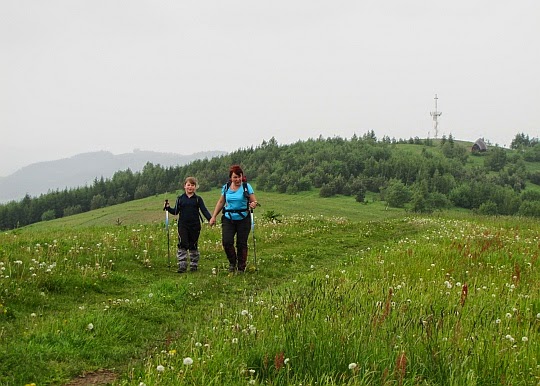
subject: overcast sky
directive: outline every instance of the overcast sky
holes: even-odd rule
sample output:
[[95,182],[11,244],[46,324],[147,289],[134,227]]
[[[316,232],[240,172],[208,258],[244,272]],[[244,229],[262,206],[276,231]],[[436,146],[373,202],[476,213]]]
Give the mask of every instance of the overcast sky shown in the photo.
[[83,152],[107,150],[119,155],[136,149],[185,154],[210,150],[231,150],[258,145],[274,136],[280,145],[321,136],[348,138],[374,130],[378,138],[435,137],[431,112],[438,94],[439,126],[437,134],[473,141],[482,136],[492,143],[507,147],[518,132],[540,137],[540,1],[536,0],[407,0],[332,0],[271,0],[159,0],[0,0],[0,177],[31,163],[69,157]]

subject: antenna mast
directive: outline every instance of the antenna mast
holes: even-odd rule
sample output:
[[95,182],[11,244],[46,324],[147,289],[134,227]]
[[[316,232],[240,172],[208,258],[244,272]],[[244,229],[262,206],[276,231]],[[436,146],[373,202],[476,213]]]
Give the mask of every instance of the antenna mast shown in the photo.
[[430,115],[433,117],[433,125],[435,133],[435,137],[437,140],[438,136],[438,117],[442,115],[442,112],[439,112],[437,109],[437,102],[438,98],[436,93],[434,98],[435,102],[435,110],[431,112],[430,111]]

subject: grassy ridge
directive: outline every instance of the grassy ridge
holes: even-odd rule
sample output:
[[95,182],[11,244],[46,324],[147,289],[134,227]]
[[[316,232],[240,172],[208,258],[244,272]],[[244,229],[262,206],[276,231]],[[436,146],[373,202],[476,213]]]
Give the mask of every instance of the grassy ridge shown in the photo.
[[[82,372],[108,368],[119,374],[115,384],[211,385],[235,384],[364,384],[368,383],[435,384],[537,384],[540,371],[534,360],[539,356],[540,312],[537,255],[539,224],[521,219],[473,218],[463,214],[411,217],[398,210],[386,210],[381,203],[358,204],[348,197],[322,199],[313,193],[292,196],[260,193],[256,226],[257,266],[253,266],[253,247],[250,255],[251,265],[256,271],[229,278],[218,227],[203,229],[200,244],[202,256],[200,272],[178,276],[169,266],[161,206],[167,194],[46,223],[0,235],[0,260],[2,264],[0,334],[0,384],[62,384]],[[283,222],[274,223],[263,220],[265,210],[280,213]],[[211,211],[218,192],[201,194]]]

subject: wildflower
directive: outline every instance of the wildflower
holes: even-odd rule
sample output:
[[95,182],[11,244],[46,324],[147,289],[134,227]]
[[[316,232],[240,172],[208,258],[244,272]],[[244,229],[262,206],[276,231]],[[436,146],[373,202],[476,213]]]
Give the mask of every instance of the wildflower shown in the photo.
[[37,316],[36,313],[31,313],[30,316],[34,318],[35,317]]
[[249,314],[248,310],[242,310],[241,313],[241,315],[245,316]]
[[502,323],[501,322],[501,319],[496,319],[495,323],[498,324]]
[[237,344],[238,342],[238,338],[232,338],[231,342],[234,344]]
[[163,365],[158,365],[156,368],[157,371],[160,372],[164,372],[165,369]]
[[197,347],[202,347],[202,343],[198,342],[196,342],[195,345]]
[[187,366],[189,366],[193,364],[193,359],[189,357],[187,357],[183,359],[183,364]]
[[524,336],[522,338],[522,342],[527,342],[528,341],[528,337]]
[[512,314],[508,313],[506,313],[506,318],[508,319],[512,317]]
[[91,331],[92,330],[94,329],[94,325],[91,323],[90,322],[87,326],[87,329]]
[[540,319],[540,313],[539,313],[536,315],[537,319]]
[[349,364],[348,367],[350,370],[355,370],[353,369],[357,368],[357,363],[352,362],[352,363]]
[[147,385],[143,382],[141,382],[140,381],[139,386],[145,386]]
[[289,358],[285,358],[283,363],[286,365],[287,365],[290,360]]

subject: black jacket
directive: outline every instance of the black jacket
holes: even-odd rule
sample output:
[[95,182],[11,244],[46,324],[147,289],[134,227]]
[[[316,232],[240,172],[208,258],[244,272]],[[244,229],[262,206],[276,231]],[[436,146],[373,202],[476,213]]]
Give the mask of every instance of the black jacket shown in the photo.
[[182,195],[178,196],[174,208],[169,207],[165,208],[168,212],[174,215],[179,215],[178,224],[182,224],[191,225],[200,224],[200,218],[199,209],[206,219],[210,221],[211,215],[206,207],[202,198],[195,194],[189,197],[184,193]]

